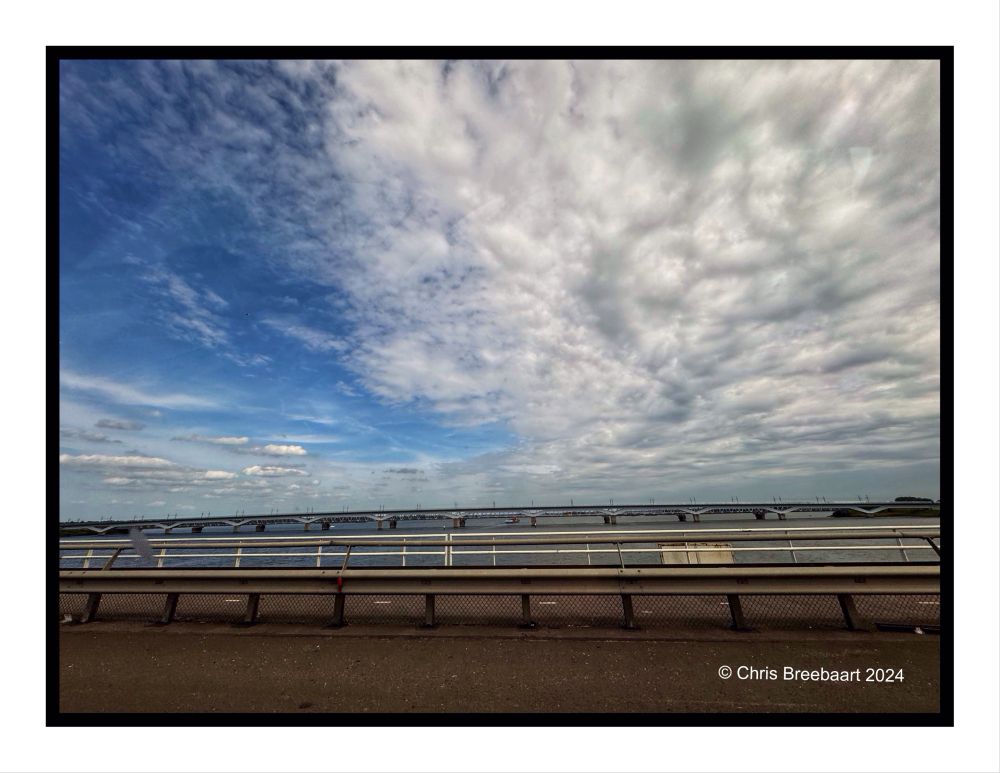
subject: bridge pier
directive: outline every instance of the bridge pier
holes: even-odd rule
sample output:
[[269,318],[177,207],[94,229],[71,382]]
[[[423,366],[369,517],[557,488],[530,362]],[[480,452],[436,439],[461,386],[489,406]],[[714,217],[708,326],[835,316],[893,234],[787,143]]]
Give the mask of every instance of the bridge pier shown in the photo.
[[330,529],[330,522],[326,521],[325,521],[321,523],[321,530],[325,531]]
[[389,529],[396,529],[398,524],[398,521],[394,519],[389,521]]
[[530,519],[530,524],[533,528],[537,526],[537,519],[535,516],[531,516]]
[[683,513],[677,513],[676,515],[678,519],[679,522],[686,522],[687,519],[687,515]]
[[604,515],[602,518],[604,524],[610,524],[610,516]]
[[258,532],[264,532],[266,527],[267,526],[263,523],[258,523],[255,527],[255,531]]
[[760,510],[754,510],[753,513],[756,520],[766,520],[766,511]]
[[202,533],[204,527],[202,526],[195,526],[191,527],[191,533],[195,534],[200,533]]
[[240,526],[237,524],[232,526],[232,531],[235,533],[239,531]]
[[377,526],[376,527],[377,530],[382,530],[383,528],[383,522],[381,519],[376,521]]
[[304,522],[303,525],[303,530],[307,532],[310,528],[311,524],[308,522]]
[[786,513],[780,512],[778,514],[778,519],[782,521],[786,520]]

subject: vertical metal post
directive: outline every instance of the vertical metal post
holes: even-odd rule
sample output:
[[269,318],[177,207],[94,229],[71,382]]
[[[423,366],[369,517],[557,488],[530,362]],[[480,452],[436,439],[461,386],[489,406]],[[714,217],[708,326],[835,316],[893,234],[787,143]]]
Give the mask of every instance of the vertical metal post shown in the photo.
[[88,549],[85,556],[83,563],[83,569],[90,569],[90,560],[93,555],[93,549]]
[[242,550],[242,546],[237,546],[236,551],[234,562],[234,568],[238,568],[240,566]]
[[156,564],[157,568],[163,568],[164,562],[164,558],[166,555],[167,549],[164,545],[160,550],[157,556],[157,562]]
[[167,595],[163,613],[159,622],[164,625],[168,624],[173,621],[179,597],[179,593],[171,593]]
[[316,568],[321,568],[321,564],[323,548],[323,544],[317,547],[316,558]]
[[589,543],[585,545],[586,550],[587,562],[588,566],[592,566],[591,550],[591,546]]
[[844,618],[848,628],[853,631],[871,631],[872,627],[870,623],[861,616],[856,607],[852,595],[848,594],[838,594],[837,598],[840,604]]
[[531,615],[530,598],[530,594],[522,594],[521,597],[522,619],[520,626],[522,628],[535,628],[536,624],[532,619]]
[[793,543],[790,538],[788,541],[789,550],[793,563],[797,563],[797,557],[794,548]]
[[87,623],[96,619],[98,609],[103,595],[99,593],[92,593],[88,595],[86,604],[81,621],[83,623]]
[[900,548],[900,550],[904,562],[908,562],[908,557],[905,549],[903,545],[901,537],[897,537],[897,543]]
[[404,537],[404,542],[402,548],[402,565],[405,569],[406,565],[406,548],[407,546]]
[[435,596],[432,594],[425,594],[425,619],[423,627],[426,628],[435,628]]
[[339,627],[343,626],[344,622],[345,594],[341,593],[336,593],[334,601],[334,610],[333,619],[331,622],[329,627]]
[[247,604],[244,617],[242,621],[242,625],[252,625],[256,623],[259,605],[260,594],[256,593],[250,593],[247,598]]
[[623,607],[624,619],[623,629],[634,630],[638,627],[636,626],[633,606],[632,600],[632,596],[628,594],[622,594],[621,597]]
[[495,537],[491,537],[492,547],[492,564],[495,568],[497,564],[496,556],[496,552]]
[[736,594],[728,594],[727,599],[732,621],[732,630],[745,631],[750,630],[746,623],[742,608],[740,596]]

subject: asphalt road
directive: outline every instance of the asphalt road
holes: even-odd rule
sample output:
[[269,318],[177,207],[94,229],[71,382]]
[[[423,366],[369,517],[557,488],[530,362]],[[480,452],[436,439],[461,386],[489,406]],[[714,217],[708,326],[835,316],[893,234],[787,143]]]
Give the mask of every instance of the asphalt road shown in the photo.
[[[65,712],[903,712],[939,711],[939,639],[933,635],[852,633],[688,634],[652,637],[628,633],[536,631],[528,632],[483,628],[467,632],[343,629],[339,631],[261,626],[250,629],[176,624],[163,628],[100,623],[61,629],[59,645],[59,710]],[[783,678],[786,665],[795,669],[860,670],[861,681],[837,682]],[[890,683],[864,681],[867,667],[902,669],[903,680]],[[758,679],[739,679],[739,666],[760,668]],[[723,665],[735,671],[727,680],[718,675]]]

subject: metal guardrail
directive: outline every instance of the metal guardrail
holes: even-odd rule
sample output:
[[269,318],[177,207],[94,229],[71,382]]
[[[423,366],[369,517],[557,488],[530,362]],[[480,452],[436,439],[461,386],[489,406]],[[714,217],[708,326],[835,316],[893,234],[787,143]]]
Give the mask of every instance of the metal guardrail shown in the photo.
[[[242,562],[262,558],[315,558],[315,568],[322,568],[324,559],[344,560],[346,568],[354,548],[364,548],[363,557],[398,557],[405,568],[408,548],[410,559],[441,556],[444,566],[454,566],[456,556],[489,556],[496,567],[498,560],[528,555],[533,556],[579,554],[591,564],[593,555],[617,554],[623,566],[627,555],[644,554],[662,556],[669,553],[713,553],[718,547],[698,547],[700,543],[722,539],[728,542],[783,542],[781,547],[726,547],[729,553],[789,553],[794,564],[799,554],[822,551],[898,551],[904,561],[910,561],[909,551],[932,551],[939,556],[939,529],[880,528],[828,529],[806,527],[797,529],[700,530],[695,532],[667,530],[590,535],[575,532],[523,538],[514,536],[478,535],[459,537],[449,534],[412,535],[388,539],[371,536],[336,538],[169,539],[147,541],[154,551],[157,567],[162,569],[168,560],[182,558],[233,559],[233,567],[240,567]],[[129,540],[65,540],[60,543],[60,561],[79,561],[84,569],[90,569],[92,562],[107,562],[108,569],[118,560],[142,560]],[[895,545],[837,545],[805,546],[795,542],[868,541],[894,539]],[[904,545],[903,539],[917,540],[927,544]],[[651,548],[628,547],[639,544],[654,544]],[[307,551],[286,552],[295,548],[313,548]],[[75,551],[78,555],[67,555],[64,551]]]
[[[181,594],[233,594],[246,597],[245,623],[255,623],[261,595],[308,595],[334,597],[333,626],[343,624],[345,603],[348,596],[392,595],[425,597],[425,624],[434,625],[436,596],[521,596],[524,624],[529,624],[531,595],[619,596],[626,628],[635,627],[632,596],[725,595],[735,629],[746,628],[741,605],[742,596],[835,595],[849,629],[866,629],[869,624],[857,613],[854,596],[940,594],[940,565],[935,563],[751,565],[719,564],[626,566],[623,546],[650,541],[650,535],[508,538],[488,541],[475,537],[421,540],[420,545],[444,548],[446,566],[427,568],[353,568],[348,565],[353,547],[405,547],[413,544],[408,538],[385,540],[341,539],[294,541],[312,546],[344,548],[339,569],[245,569],[125,569],[112,567],[128,546],[118,545],[107,555],[87,557],[104,561],[101,569],[61,569],[58,586],[61,594],[87,594],[87,603],[80,622],[94,620],[103,594],[167,594],[161,622],[171,622]],[[610,545],[620,558],[617,566],[468,567],[453,568],[448,553],[458,547],[520,547],[544,545]],[[731,541],[845,540],[845,530],[816,531],[804,535],[737,533],[726,536]],[[929,543],[924,549],[938,551],[933,530],[870,530],[855,539],[918,538]],[[719,536],[658,535],[658,550],[692,551],[692,543],[714,542]],[[177,549],[203,550],[202,539],[172,545]],[[238,548],[248,545],[246,540],[226,543]],[[288,541],[277,541],[279,547],[289,547]],[[718,544],[705,548],[717,552]]]

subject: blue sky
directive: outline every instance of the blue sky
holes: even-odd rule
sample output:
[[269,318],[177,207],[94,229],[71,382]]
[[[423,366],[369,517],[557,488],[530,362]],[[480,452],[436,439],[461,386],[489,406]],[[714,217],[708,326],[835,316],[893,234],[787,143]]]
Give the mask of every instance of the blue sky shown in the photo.
[[751,62],[64,62],[60,74],[60,509],[62,518],[464,504],[705,498],[938,494],[939,355],[938,79],[936,62]]

